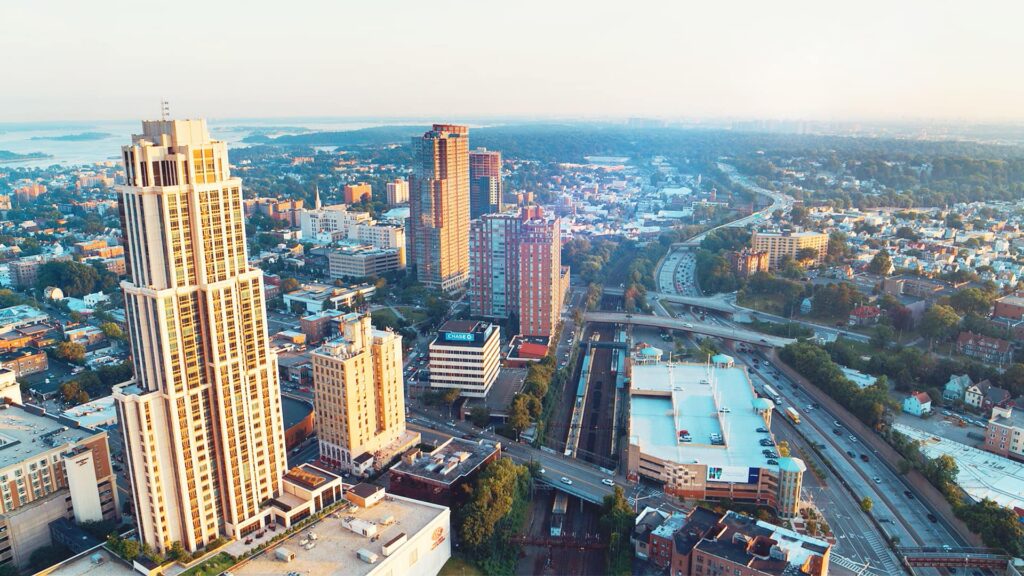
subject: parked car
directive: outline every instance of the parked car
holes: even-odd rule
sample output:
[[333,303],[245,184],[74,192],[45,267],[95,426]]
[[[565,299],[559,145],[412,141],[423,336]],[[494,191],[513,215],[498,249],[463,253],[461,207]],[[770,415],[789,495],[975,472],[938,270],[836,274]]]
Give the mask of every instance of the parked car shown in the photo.
[[571,485],[573,484],[572,480],[564,476],[560,478],[560,482],[567,485]]

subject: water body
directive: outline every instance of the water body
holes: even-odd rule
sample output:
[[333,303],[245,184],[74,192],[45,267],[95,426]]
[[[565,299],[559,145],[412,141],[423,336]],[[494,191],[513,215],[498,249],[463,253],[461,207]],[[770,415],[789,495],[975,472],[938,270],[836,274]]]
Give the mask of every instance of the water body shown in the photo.
[[[43,153],[51,157],[9,162],[0,165],[4,167],[45,167],[57,164],[65,166],[86,165],[120,159],[120,147],[130,142],[132,134],[141,131],[141,121],[109,121],[105,122],[52,122],[0,124],[0,149],[20,154]],[[341,119],[238,119],[234,120],[208,120],[212,137],[226,141],[231,148],[248,146],[241,141],[250,134],[259,133],[274,136],[285,134],[296,134],[308,131],[343,131],[382,126],[395,123],[392,121],[357,121]],[[84,133],[103,133],[95,139],[76,140],[59,138]]]

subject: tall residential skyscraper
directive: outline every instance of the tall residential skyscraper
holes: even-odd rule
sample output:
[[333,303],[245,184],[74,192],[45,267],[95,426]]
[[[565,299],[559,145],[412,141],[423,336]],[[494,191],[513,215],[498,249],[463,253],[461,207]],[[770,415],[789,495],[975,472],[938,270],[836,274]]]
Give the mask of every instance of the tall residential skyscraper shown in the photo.
[[473,314],[493,318],[510,318],[514,316],[518,321],[520,334],[530,336],[550,336],[556,325],[562,306],[568,273],[562,269],[560,257],[561,245],[559,218],[545,216],[541,207],[529,206],[514,212],[486,214],[471,223],[471,270],[470,305]]
[[240,179],[230,175],[226,143],[211,139],[204,120],[143,121],[143,131],[123,148],[126,183],[119,191],[119,204],[131,281],[122,282],[135,379],[115,388],[114,394],[125,441],[126,464],[132,484],[140,540],[162,552],[179,540],[189,552],[201,548],[222,534],[238,538],[274,521],[267,502],[280,495],[286,457],[276,356],[269,347],[265,316],[262,271],[248,267]]
[[469,190],[469,132],[467,126],[435,124],[432,130],[413,140],[413,170],[410,182],[410,216],[408,222],[408,243],[419,280],[426,285],[451,292],[464,288],[468,280],[469,256],[470,197]]
[[482,147],[469,153],[470,170],[470,193],[471,219],[476,219],[485,214],[500,212],[503,206],[502,197],[503,192],[502,183],[502,162],[501,153],[496,151],[488,151]]
[[339,337],[326,343],[312,352],[314,399],[317,432],[321,458],[336,465],[350,468],[357,473],[363,473],[376,463],[387,463],[395,454],[418,441],[418,434],[408,434],[406,429],[401,337],[393,332],[373,329],[370,316],[351,313],[341,317]]

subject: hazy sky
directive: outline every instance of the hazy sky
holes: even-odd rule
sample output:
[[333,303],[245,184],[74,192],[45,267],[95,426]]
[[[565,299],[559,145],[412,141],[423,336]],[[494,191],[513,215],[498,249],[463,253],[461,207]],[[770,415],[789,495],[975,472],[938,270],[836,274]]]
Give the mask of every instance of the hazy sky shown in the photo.
[[0,0],[1,121],[105,119],[134,119],[158,115],[160,97],[169,98],[174,116],[238,117],[299,116],[407,117],[456,119],[481,116],[590,117],[1024,120],[1024,2],[862,0],[640,1],[543,1],[355,0],[193,1]]

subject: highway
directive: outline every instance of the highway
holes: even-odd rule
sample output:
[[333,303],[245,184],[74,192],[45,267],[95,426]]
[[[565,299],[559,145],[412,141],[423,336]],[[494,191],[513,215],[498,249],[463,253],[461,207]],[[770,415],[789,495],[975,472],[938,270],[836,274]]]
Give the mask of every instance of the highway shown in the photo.
[[732,326],[696,320],[689,322],[683,320],[654,315],[617,313],[618,312],[588,312],[585,316],[586,322],[596,322],[641,325],[684,331],[720,338],[739,341],[761,346],[783,347],[796,340],[778,337],[738,328]]
[[727,174],[733,182],[754,193],[769,197],[773,201],[770,206],[747,216],[708,230],[682,243],[683,245],[698,246],[710,232],[721,228],[738,227],[744,227],[750,224],[758,222],[770,216],[776,211],[788,212],[792,207],[794,199],[787,195],[765,189],[754,184],[746,177],[738,173],[734,167],[719,161],[718,168]]
[[[818,407],[781,372],[776,376],[774,366],[764,366],[764,357],[759,354],[741,356],[743,360],[758,367],[751,369],[751,378],[757,388],[767,382],[783,396],[782,407],[792,406],[799,412],[801,419],[800,429],[811,441],[825,446],[822,451],[845,481],[856,500],[866,496],[873,501],[872,514],[879,522],[886,536],[898,538],[901,546],[962,546],[963,542],[943,524],[929,519],[931,513],[921,501],[913,496],[913,487],[906,484],[903,477],[891,470],[854,434],[844,427],[835,425],[836,418],[826,410]],[[869,524],[847,521],[843,529],[856,543],[852,547],[872,545]],[[835,492],[842,488],[835,486],[832,502],[837,501]]]

